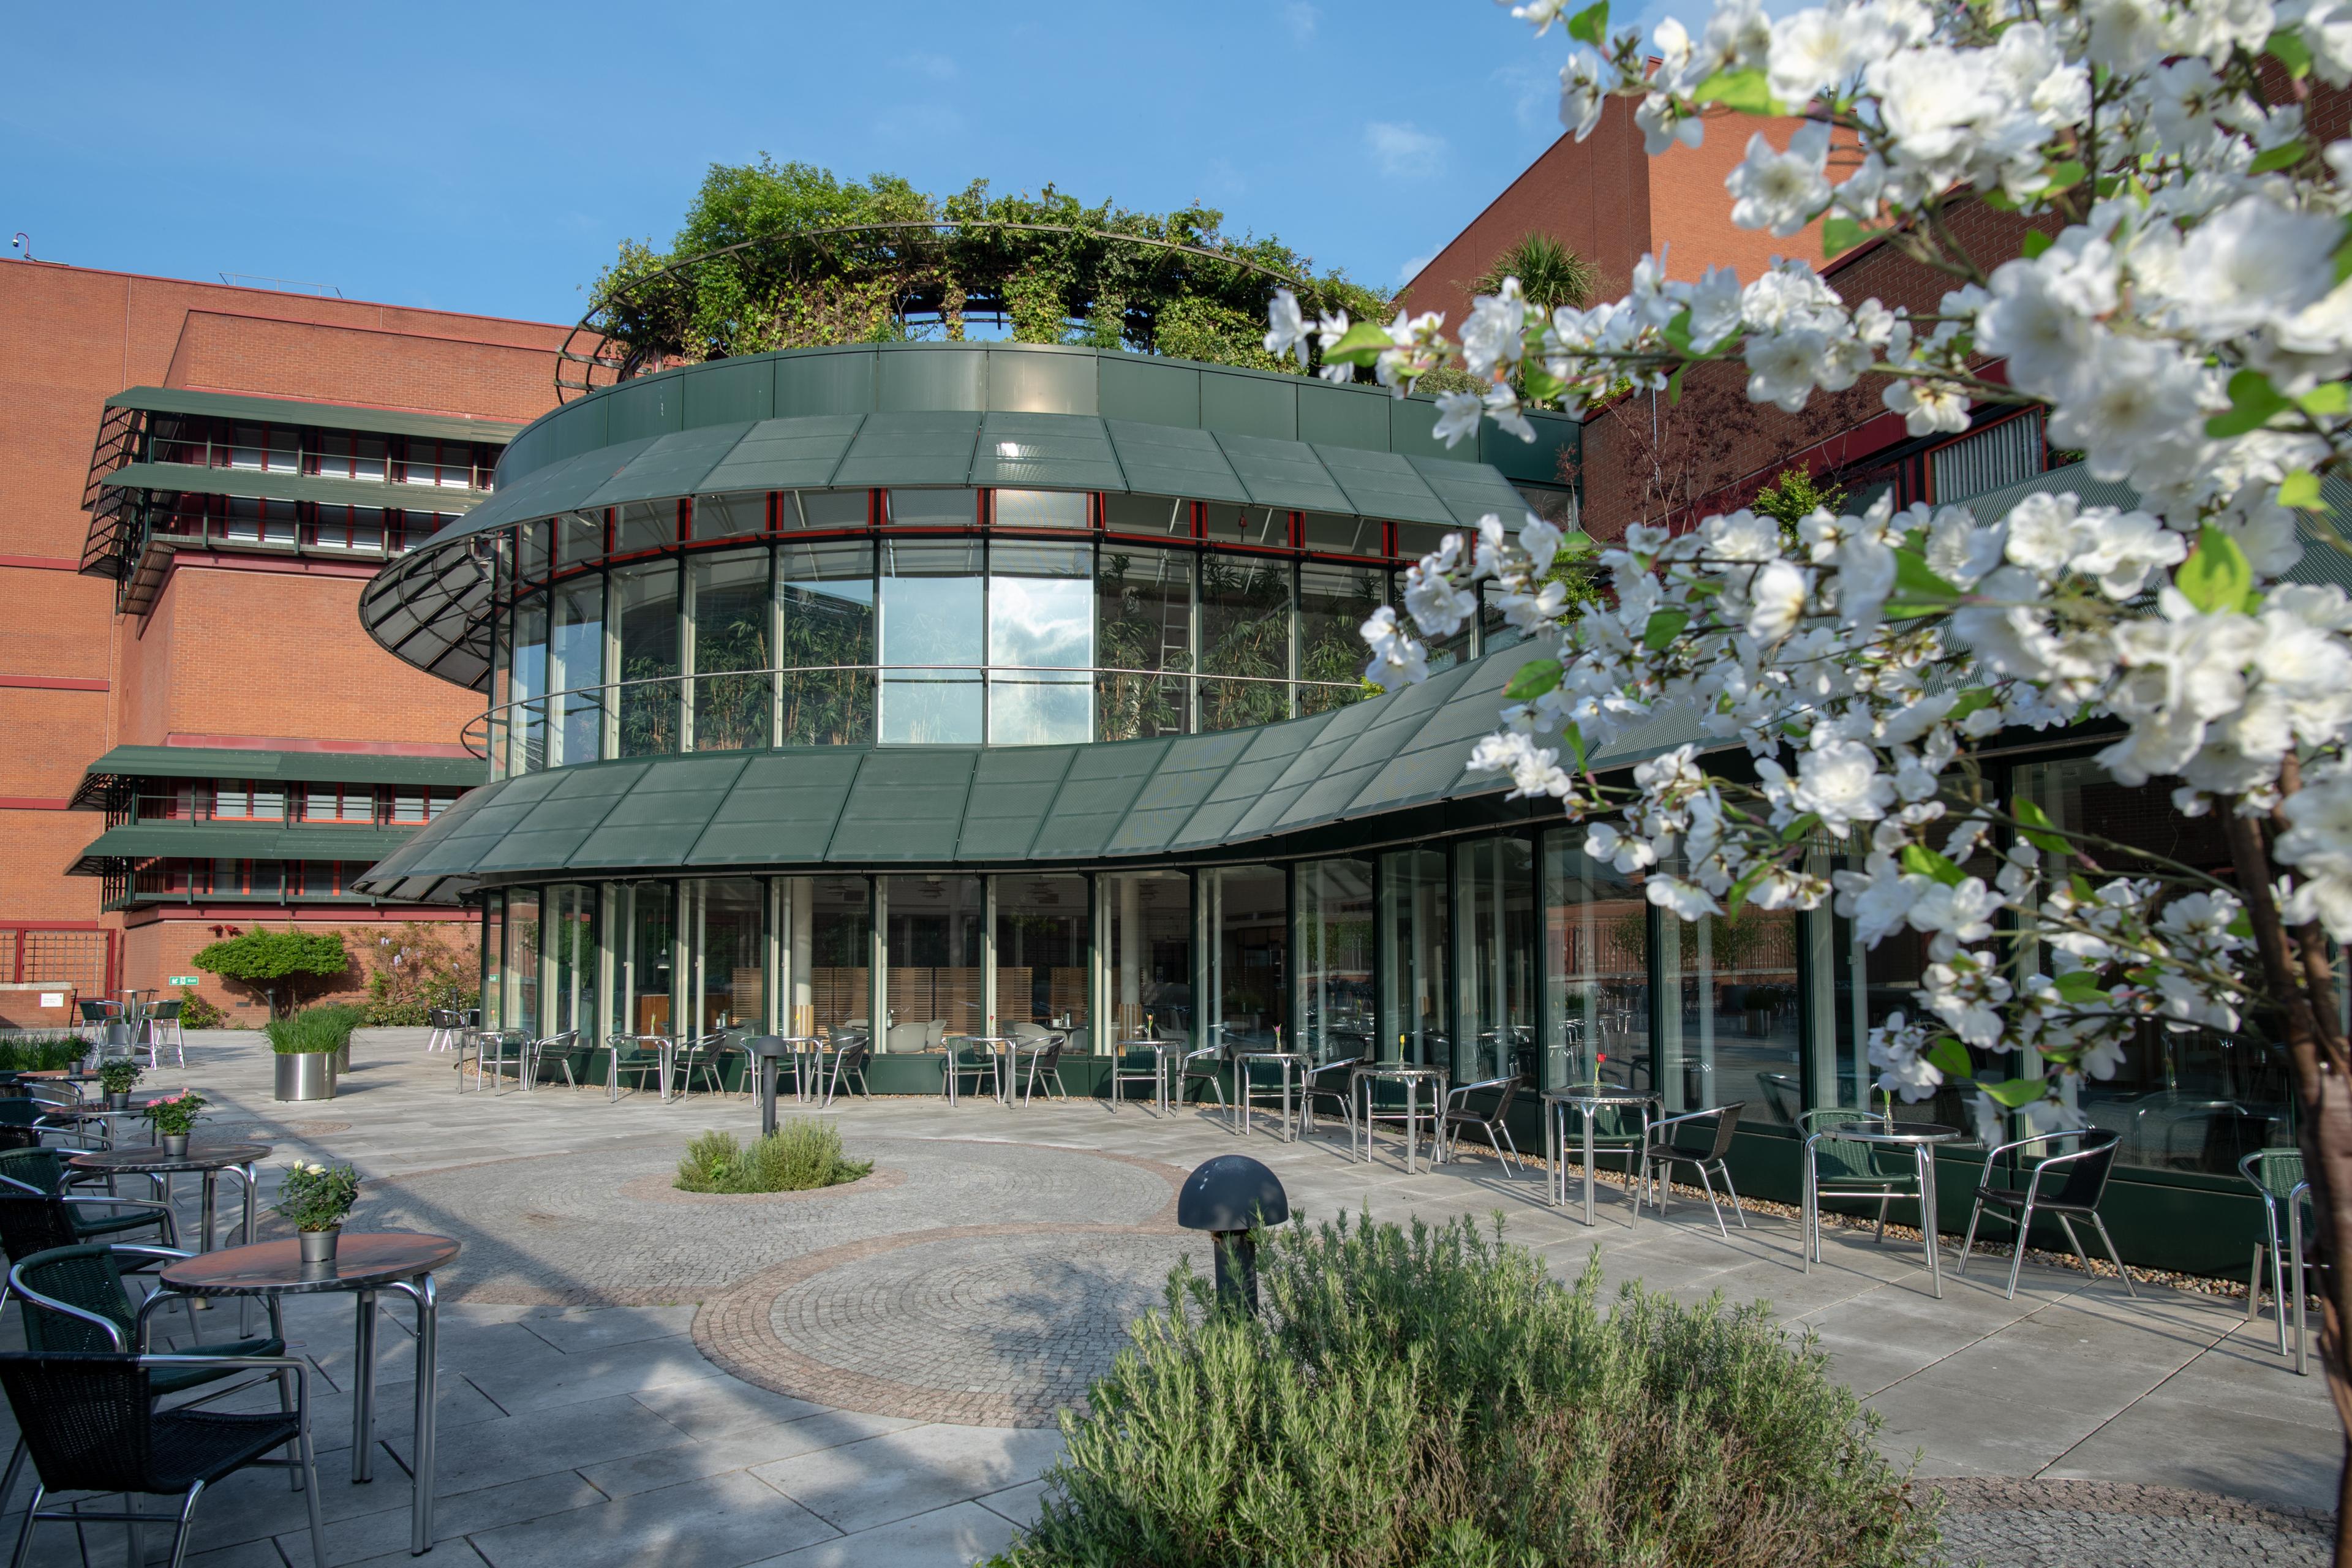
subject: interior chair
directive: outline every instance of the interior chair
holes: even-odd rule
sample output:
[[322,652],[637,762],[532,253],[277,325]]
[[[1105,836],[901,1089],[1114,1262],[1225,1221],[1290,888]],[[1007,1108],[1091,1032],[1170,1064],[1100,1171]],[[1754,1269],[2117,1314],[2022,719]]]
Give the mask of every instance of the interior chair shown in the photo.
[[1802,1211],[1804,1269],[1822,1258],[1821,1205],[1825,1199],[1853,1197],[1879,1199],[1875,1240],[1883,1243],[1888,1207],[1897,1197],[1922,1204],[1917,1159],[1912,1150],[1861,1142],[1837,1135],[1842,1128],[1883,1131],[1894,1126],[1891,1114],[1846,1106],[1803,1112],[1797,1124],[1804,1142]]
[[[2074,1219],[2086,1219],[2096,1231],[2129,1296],[2136,1298],[2137,1293],[2097,1209],[2116,1161],[2120,1134],[2113,1129],[2087,1128],[2050,1132],[1997,1146],[1990,1152],[1975,1194],[1969,1229],[1955,1273],[1964,1274],[1979,1216],[1989,1212],[2014,1226],[2017,1237],[2005,1297],[2013,1300],[2034,1215],[2042,1212],[2055,1218],[2089,1272],[2090,1257],[2073,1226]],[[2073,1151],[2035,1158],[2024,1190],[1992,1184],[2000,1158],[2004,1153],[2068,1142],[2079,1143]]]
[[932,1045],[927,1027],[923,1023],[894,1024],[887,1026],[886,1038],[888,1048],[892,1054],[909,1054],[922,1052]]
[[1719,1176],[1745,1230],[1748,1226],[1727,1163],[1744,1102],[1734,1103],[1665,1118],[1650,1124],[1650,1137],[1642,1149],[1640,1172],[1635,1184],[1637,1209],[1642,1190],[1648,1188],[1662,1218],[1675,1166],[1687,1164],[1696,1171],[1721,1234],[1728,1238],[1714,1188],[1714,1178]]
[[[2307,1201],[2310,1189],[2300,1148],[2284,1146],[2257,1149],[2238,1161],[2238,1171],[2256,1190],[2263,1205],[2266,1239],[2254,1245],[2248,1285],[2247,1321],[2252,1323],[2259,1314],[2266,1268],[2277,1323],[2277,1347],[2283,1356],[2287,1352],[2288,1285],[2291,1279],[2296,1334],[2295,1369],[2300,1375],[2308,1373],[2305,1270],[2308,1266],[2302,1246],[2302,1207]],[[2287,1215],[2283,1227],[2280,1210],[2284,1205]]]
[[[1524,1166],[1507,1125],[1508,1114],[1524,1080],[1518,1074],[1513,1074],[1451,1088],[1447,1092],[1439,1121],[1440,1131],[1449,1147],[1456,1147],[1464,1129],[1478,1127],[1498,1157],[1514,1174],[1523,1173]],[[1493,1104],[1483,1111],[1471,1105],[1469,1096],[1491,1092],[1496,1094]]]

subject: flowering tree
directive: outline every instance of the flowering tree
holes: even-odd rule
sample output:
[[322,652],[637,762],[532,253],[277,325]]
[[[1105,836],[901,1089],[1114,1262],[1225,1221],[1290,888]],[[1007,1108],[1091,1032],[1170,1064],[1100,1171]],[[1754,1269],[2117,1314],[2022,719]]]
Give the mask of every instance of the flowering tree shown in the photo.
[[[1843,298],[1803,262],[1783,261],[1745,284],[1721,268],[1685,283],[1645,258],[1625,299],[1537,313],[1511,283],[1481,299],[1455,341],[1431,314],[1377,326],[1275,303],[1267,344],[1346,377],[1364,364],[1398,393],[1454,357],[1489,390],[1442,396],[1438,431],[1454,441],[1488,418],[1526,437],[1522,399],[1580,410],[1634,389],[1675,395],[1691,363],[1740,361],[1749,399],[1790,410],[1874,376],[1914,435],[1963,429],[1979,402],[2037,404],[2092,476],[2134,486],[2145,510],[2037,494],[1990,524],[1960,507],[1811,513],[1791,544],[1773,521],[1742,510],[1681,534],[1639,525],[1602,555],[1613,602],[1570,616],[1545,577],[1562,534],[1540,519],[1452,538],[1409,574],[1405,622],[1385,608],[1365,626],[1374,682],[1424,679],[1424,637],[1451,634],[1491,578],[1513,623],[1556,637],[1559,656],[1522,668],[1473,762],[1589,823],[1588,852],[1646,879],[1647,897],[1681,918],[1833,904],[1869,945],[1907,928],[1930,939],[1916,1006],[1869,1033],[1880,1086],[1916,1101],[1948,1082],[1968,1089],[1988,1136],[2009,1110],[2038,1131],[2080,1125],[2075,1084],[2111,1075],[2136,1030],[2258,1027],[2290,1062],[2325,1258],[2352,1261],[2352,1081],[2327,939],[2352,940],[2352,604],[2341,591],[2281,581],[2305,547],[2348,549],[2324,515],[2319,482],[2352,457],[2352,141],[2318,147],[2305,133],[2311,94],[2352,81],[2352,5],[2344,0],[1847,0],[1773,19],[1754,0],[1727,0],[1696,33],[1669,19],[1644,42],[1609,25],[1608,5],[1528,0],[1515,14],[1581,44],[1563,71],[1562,121],[1588,134],[1610,97],[1632,98],[1651,153],[1701,139],[1712,110],[1802,116],[1785,150],[1757,134],[1727,182],[1735,224],[1790,237],[1818,218],[1831,250],[1878,237],[1952,282],[1932,316]],[[2233,863],[2225,878],[2053,822],[2029,800],[1996,798],[1970,751],[1999,730],[2053,730],[2095,718],[2119,731],[2098,760],[2121,784],[2172,780],[2179,811],[2219,816]],[[1664,705],[1687,705],[1719,742],[1745,744],[1752,783],[1709,774],[1690,745],[1641,764],[1626,788],[1601,784],[1588,754]],[[1988,268],[1957,242],[1949,214],[1961,200],[1988,201],[2034,220],[2021,254]],[[2322,1308],[2324,1357],[2339,1412],[2352,1421],[2352,1270],[2329,1267]],[[1825,874],[1825,838],[1852,866]]]

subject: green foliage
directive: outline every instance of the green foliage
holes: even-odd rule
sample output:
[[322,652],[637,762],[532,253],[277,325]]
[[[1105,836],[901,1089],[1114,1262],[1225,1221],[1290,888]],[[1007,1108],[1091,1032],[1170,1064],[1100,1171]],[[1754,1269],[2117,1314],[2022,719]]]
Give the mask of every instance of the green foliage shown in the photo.
[[1572,1289],[1549,1280],[1540,1259],[1463,1219],[1443,1228],[1343,1224],[1279,1232],[1259,1265],[1269,1310],[1259,1319],[1223,1310],[1188,1268],[1171,1277],[1167,1309],[1132,1325],[1133,1346],[1089,1392],[1090,1414],[1064,1415],[1067,1457],[1050,1470],[1038,1521],[997,1568],[1112,1563],[1196,1568],[1279,1563],[1405,1565],[1905,1564],[1933,1550],[1935,1504],[1916,1500],[1874,1444],[1878,1419],[1828,1377],[1827,1359],[1810,1341],[1790,1342],[1765,1304],[1686,1307],[1633,1284],[1604,1308],[1597,1257]]
[[870,1173],[872,1163],[845,1159],[836,1124],[810,1118],[785,1118],[773,1133],[743,1146],[730,1134],[713,1131],[690,1140],[673,1184],[679,1190],[698,1193],[746,1194],[813,1190],[856,1180]]
[[273,1017],[279,1014],[281,991],[289,1008],[298,1000],[302,982],[340,977],[352,967],[352,957],[340,932],[309,933],[290,926],[279,931],[262,926],[202,948],[190,960],[195,967],[231,982],[249,986],[264,994]]
[[226,1027],[230,1022],[229,1016],[225,1011],[201,996],[192,985],[181,989],[182,1010],[180,1020],[183,1030],[203,1030]]
[[141,1110],[157,1135],[178,1135],[189,1132],[209,1102],[196,1090],[189,1088],[177,1094],[149,1100]]
[[127,1058],[118,1058],[102,1062],[97,1072],[101,1091],[109,1095],[128,1093],[142,1075],[142,1070],[136,1061]]
[[446,934],[446,927],[435,922],[409,921],[360,949],[371,968],[363,1021],[367,1026],[420,1026],[429,1023],[429,1011],[469,1006],[478,983],[476,957],[460,950]]
[[349,1163],[331,1167],[320,1163],[297,1161],[289,1167],[281,1183],[274,1212],[300,1231],[323,1231],[340,1225],[356,1202],[361,1180]]
[[1491,267],[1469,286],[1474,295],[1497,294],[1506,278],[1517,277],[1528,304],[1547,313],[1561,306],[1581,308],[1589,304],[1599,288],[1599,274],[1596,266],[1547,234],[1532,230],[1499,254]]
[[264,1032],[276,1054],[314,1054],[337,1050],[347,1045],[352,1032],[367,1021],[367,1009],[362,1005],[344,1004],[311,1007],[266,1023]]
[[1780,471],[1773,484],[1761,489],[1750,505],[1753,511],[1777,521],[1784,542],[1792,545],[1798,542],[1797,525],[1818,509],[1838,515],[1847,498],[1844,489],[1833,481],[1826,486],[1818,485],[1805,469],[1790,468]]
[[68,1068],[89,1053],[89,1041],[71,1035],[26,1035],[0,1040],[0,1071],[47,1071]]
[[[992,196],[984,181],[941,198],[890,175],[845,182],[823,168],[761,158],[756,164],[712,166],[667,253],[629,241],[591,289],[629,374],[657,363],[704,360],[790,347],[934,337],[961,342],[974,315],[1005,321],[1019,342],[1076,342],[1290,371],[1263,353],[1266,305],[1277,282],[1259,268],[1292,279],[1303,309],[1384,318],[1389,298],[1334,272],[1315,276],[1310,260],[1274,240],[1226,237],[1221,212],[1195,205],[1163,214],[1132,212],[1108,202],[1090,206],[1048,185],[1038,195]],[[748,241],[748,247],[665,275],[667,267]],[[1215,253],[1206,257],[1106,236],[1192,247]],[[1032,233],[1004,226],[1050,225],[1076,233]]]

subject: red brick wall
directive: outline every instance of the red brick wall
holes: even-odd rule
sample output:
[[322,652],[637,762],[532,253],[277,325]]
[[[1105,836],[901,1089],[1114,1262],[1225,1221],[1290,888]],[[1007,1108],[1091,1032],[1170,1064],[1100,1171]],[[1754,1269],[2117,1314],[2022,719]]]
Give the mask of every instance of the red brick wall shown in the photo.
[[195,969],[192,955],[233,930],[247,931],[263,924],[278,927],[296,922],[308,931],[341,931],[355,961],[341,984],[322,988],[307,984],[302,993],[303,1003],[364,1001],[370,967],[360,952],[411,919],[446,920],[450,941],[462,953],[478,949],[478,921],[453,911],[420,914],[404,912],[393,919],[374,920],[337,911],[218,907],[199,910],[171,910],[141,916],[124,933],[124,985],[163,988],[167,996],[179,995],[182,989],[165,986],[171,976],[196,974],[198,996],[233,1015],[230,1026],[257,1027],[268,1018],[265,1002],[257,994]]
[[551,356],[543,347],[489,345],[456,338],[276,320],[262,316],[190,310],[168,367],[166,385],[325,402],[348,402],[359,387],[371,406],[446,413],[521,422],[543,413],[551,401]]

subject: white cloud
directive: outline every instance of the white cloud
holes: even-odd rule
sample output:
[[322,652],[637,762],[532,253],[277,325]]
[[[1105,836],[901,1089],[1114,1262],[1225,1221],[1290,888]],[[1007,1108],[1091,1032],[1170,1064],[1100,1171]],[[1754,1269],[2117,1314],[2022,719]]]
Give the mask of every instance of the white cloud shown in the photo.
[[1365,142],[1381,174],[1396,178],[1425,178],[1437,172],[1447,144],[1442,137],[1421,130],[1411,122],[1371,121],[1365,126]]
[[1296,43],[1303,46],[1311,44],[1315,38],[1319,19],[1319,8],[1305,0],[1288,0],[1280,12],[1282,21]]
[[1433,251],[1410,258],[1400,266],[1395,279],[1396,286],[1401,288],[1408,284],[1434,259],[1436,253]]
[[939,53],[918,53],[900,58],[896,63],[902,69],[937,80],[948,80],[959,75],[959,66],[953,58]]
[[1536,66],[1511,66],[1497,69],[1492,76],[1500,95],[1511,104],[1514,120],[1522,131],[1555,137],[1562,131],[1559,118],[1559,85],[1557,71]]

